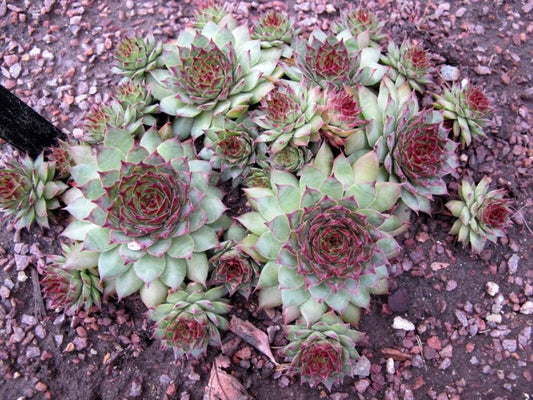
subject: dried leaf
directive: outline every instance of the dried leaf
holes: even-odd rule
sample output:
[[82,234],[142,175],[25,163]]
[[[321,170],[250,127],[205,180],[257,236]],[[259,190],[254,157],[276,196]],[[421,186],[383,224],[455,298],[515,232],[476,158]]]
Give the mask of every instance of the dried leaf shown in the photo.
[[248,400],[250,399],[244,387],[238,379],[222,370],[223,367],[228,367],[230,363],[228,358],[224,356],[220,356],[215,359],[212,367],[208,384],[205,388],[204,393],[203,400]]
[[242,320],[234,316],[233,316],[230,322],[229,328],[230,330],[249,344],[253,346],[269,358],[275,365],[279,365],[276,361],[271,351],[267,334],[254,326],[250,322]]
[[384,356],[389,357],[395,360],[399,361],[403,361],[410,360],[412,355],[404,353],[396,349],[392,348],[383,348],[382,347],[381,352]]

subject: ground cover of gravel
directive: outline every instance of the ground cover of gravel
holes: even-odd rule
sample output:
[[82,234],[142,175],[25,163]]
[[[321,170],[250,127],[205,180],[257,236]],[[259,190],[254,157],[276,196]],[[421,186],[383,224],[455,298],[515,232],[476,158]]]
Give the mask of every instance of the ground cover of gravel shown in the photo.
[[[533,0],[458,0],[454,1],[376,0],[364,4],[388,19],[387,30],[398,42],[405,37],[421,41],[432,54],[438,71],[445,64],[456,68],[455,80],[467,79],[484,87],[496,106],[487,138],[478,139],[460,154],[461,165],[448,184],[452,194],[461,178],[472,177],[477,183],[485,174],[492,179],[492,188],[505,188],[514,200],[514,226],[508,230],[508,237],[489,247],[479,256],[470,256],[448,233],[452,220],[444,207],[445,199],[435,201],[433,217],[421,216],[412,220],[412,227],[399,240],[404,250],[391,267],[391,295],[374,298],[359,327],[368,337],[358,348],[362,356],[357,365],[357,377],[329,391],[302,386],[260,353],[230,332],[225,333],[223,351],[212,349],[206,359],[193,362],[175,361],[171,351],[161,351],[159,343],[151,339],[150,324],[143,315],[144,305],[135,298],[107,302],[102,312],[72,318],[37,307],[38,273],[45,266],[47,255],[55,252],[64,219],[49,231],[15,232],[9,221],[0,221],[0,399],[186,399],[217,398],[206,388],[214,358],[221,353],[226,359],[227,370],[242,383],[250,399],[277,399],[523,399],[533,398],[533,354],[532,350],[533,300],[533,195],[532,182],[533,138]],[[66,0],[0,0],[0,83],[72,137],[81,137],[84,116],[92,104],[106,101],[118,80],[110,71],[113,50],[122,37],[134,33],[152,33],[159,39],[168,40],[192,17],[191,1],[135,0],[122,1]],[[232,1],[228,6],[243,19],[251,19],[261,11],[276,6],[294,15],[306,30],[318,25],[324,30],[348,1]],[[280,315],[261,312],[241,301],[232,313],[269,333],[274,354],[283,341]],[[407,330],[391,328],[395,317],[402,317]],[[14,150],[6,144],[0,146],[0,158],[4,159]]]

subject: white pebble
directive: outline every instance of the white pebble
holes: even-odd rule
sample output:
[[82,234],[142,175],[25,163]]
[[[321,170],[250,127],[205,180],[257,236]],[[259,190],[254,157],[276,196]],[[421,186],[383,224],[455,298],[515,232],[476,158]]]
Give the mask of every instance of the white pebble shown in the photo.
[[529,315],[533,314],[533,301],[527,301],[521,306],[520,311],[522,314]]
[[499,291],[499,285],[493,282],[490,281],[486,283],[486,290],[488,294],[492,297],[494,297]]
[[409,331],[414,331],[415,327],[413,323],[397,315],[394,319],[392,328],[393,327],[395,329]]

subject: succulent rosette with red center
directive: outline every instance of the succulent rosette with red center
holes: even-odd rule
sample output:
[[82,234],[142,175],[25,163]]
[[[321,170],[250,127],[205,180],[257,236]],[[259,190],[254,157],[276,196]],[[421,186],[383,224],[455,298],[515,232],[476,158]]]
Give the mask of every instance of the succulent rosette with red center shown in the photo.
[[270,188],[245,188],[246,195],[255,211],[241,215],[236,219],[251,232],[239,243],[241,248],[264,265],[258,282],[260,307],[283,305],[284,321],[289,322],[302,315],[309,324],[316,322],[329,309],[333,309],[347,322],[356,324],[359,319],[360,308],[368,306],[371,293],[381,293],[387,290],[387,260],[398,252],[398,246],[392,236],[405,229],[405,223],[400,218],[386,213],[394,206],[400,195],[400,185],[392,182],[376,182],[379,166],[376,153],[370,152],[353,164],[340,154],[335,160],[328,145],[323,145],[310,165],[303,169],[299,179],[287,172],[271,170]]
[[460,86],[454,85],[449,89],[445,89],[443,95],[436,95],[435,108],[443,110],[443,114],[445,119],[453,121],[453,133],[454,139],[459,139],[462,144],[470,145],[473,137],[478,136],[485,136],[483,129],[487,124],[489,115],[492,110],[491,101],[480,87],[468,84]]
[[221,286],[206,290],[201,284],[193,283],[186,286],[182,286],[176,291],[168,295],[166,301],[150,312],[150,317],[156,322],[154,336],[162,341],[163,345],[173,349],[177,357],[197,358],[206,355],[207,345],[220,346],[221,342],[219,329],[227,329],[227,322],[222,315],[228,313],[231,308],[222,296],[226,290]]
[[459,191],[460,200],[451,200],[445,205],[457,219],[451,228],[450,233],[458,236],[458,240],[462,243],[465,248],[469,243],[475,253],[481,253],[485,245],[487,240],[496,242],[498,237],[503,237],[505,234],[505,228],[511,224],[510,218],[512,211],[510,208],[511,200],[505,197],[505,191],[500,189],[489,191],[489,179],[485,177],[476,185],[463,181]]
[[120,130],[111,130],[102,145],[93,152],[86,146],[72,146],[70,152],[76,164],[72,169],[72,176],[77,185],[66,194],[67,210],[77,218],[62,235],[83,242],[84,249],[100,252],[98,267],[101,279],[105,281],[107,290],[116,292],[120,299],[139,290],[146,306],[155,306],[163,301],[169,288],[178,288],[185,278],[205,284],[210,269],[205,251],[218,246],[218,233],[223,228],[222,217],[226,207],[221,203],[222,193],[211,185],[212,168],[208,162],[194,159],[194,150],[190,142],[181,143],[176,139],[162,140],[155,128],[146,132],[138,145],[128,133]]
[[368,32],[370,38],[373,42],[378,43],[386,37],[382,32],[385,22],[379,20],[373,12],[367,9],[361,7],[355,8],[351,6],[347,9],[341,11],[341,16],[339,21],[335,21],[332,26],[332,31],[337,34],[347,29],[351,32],[352,35],[357,36],[363,33]]
[[220,116],[235,119],[245,114],[249,106],[256,103],[272,89],[272,83],[266,78],[280,73],[275,72],[282,50],[277,48],[261,49],[260,40],[250,40],[250,33],[247,26],[238,26],[233,16],[227,15],[218,25],[209,20],[200,30],[189,28],[182,31],[176,41],[164,47],[162,59],[165,68],[161,68],[151,71],[147,81],[154,97],[160,101],[161,110],[169,115],[182,117],[179,122],[180,138],[186,138],[187,132],[195,139],[203,134],[205,130],[214,127],[213,118]]
[[257,279],[258,267],[257,263],[250,257],[236,246],[231,240],[221,245],[220,249],[210,258],[210,262],[213,266],[213,271],[210,282],[214,285],[224,285],[228,291],[230,297],[237,291],[246,298],[250,296],[252,288]]
[[138,81],[142,80],[147,72],[157,67],[157,60],[162,50],[162,43],[156,41],[152,35],[148,35],[144,38],[132,36],[124,38],[117,46],[115,52],[115,64],[111,70],[118,74],[124,75]]
[[334,384],[340,384],[345,376],[353,377],[353,363],[360,356],[355,349],[356,343],[362,338],[362,334],[352,329],[333,313],[325,313],[319,321],[310,326],[303,323],[285,326],[285,330],[290,343],[282,351],[291,361],[289,372],[300,374],[302,383],[306,382],[313,387],[323,383],[329,391]]
[[321,135],[326,138],[331,145],[335,147],[343,147],[351,135],[358,134],[364,137],[364,131],[363,127],[365,122],[361,115],[362,108],[361,108],[357,98],[357,90],[346,86],[342,88],[331,86],[322,92],[318,109],[323,120],[324,124],[320,131]]
[[429,54],[422,47],[420,43],[412,44],[406,41],[399,47],[392,41],[390,41],[387,50],[387,55],[383,56],[381,60],[383,63],[392,67],[388,74],[395,83],[398,86],[407,81],[411,87],[419,92],[422,92],[422,86],[432,82],[431,73],[432,65]]
[[281,47],[283,50],[282,56],[289,59],[292,55],[292,48],[290,47],[293,37],[299,32],[295,27],[295,23],[293,19],[289,18],[287,14],[277,10],[270,10],[259,17],[259,19],[254,23],[252,35],[252,39],[261,40],[261,48]]

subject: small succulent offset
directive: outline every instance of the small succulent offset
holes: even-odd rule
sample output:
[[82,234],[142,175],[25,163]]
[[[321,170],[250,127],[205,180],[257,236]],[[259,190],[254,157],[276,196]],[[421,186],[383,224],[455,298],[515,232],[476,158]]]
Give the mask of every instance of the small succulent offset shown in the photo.
[[354,347],[362,337],[361,333],[352,329],[333,313],[329,312],[323,315],[320,320],[309,327],[304,321],[296,325],[289,325],[284,328],[290,343],[283,349],[283,353],[291,360],[289,373],[299,373],[302,382],[307,382],[313,387],[323,383],[329,391],[333,384],[341,383],[344,376],[353,377],[353,363],[360,357]]
[[341,154],[333,162],[333,156],[326,144],[322,146],[311,165],[304,169],[299,179],[289,173],[276,170],[271,171],[271,188],[245,188],[248,199],[255,211],[241,215],[236,219],[251,232],[241,243],[242,249],[259,261],[265,263],[258,282],[260,307],[272,307],[282,304],[285,321],[289,322],[302,315],[308,324],[318,321],[328,309],[333,309],[347,322],[354,324],[358,323],[361,307],[368,307],[370,293],[381,293],[387,290],[387,259],[397,253],[399,248],[392,235],[401,232],[405,227],[404,222],[395,216],[383,213],[391,209],[396,203],[400,194],[400,185],[392,182],[376,182],[379,169],[376,154],[369,153],[352,164]]
[[382,32],[385,22],[378,19],[372,11],[360,7],[356,8],[350,7],[341,13],[340,20],[333,23],[332,29],[335,34],[337,34],[347,29],[350,31],[353,36],[357,36],[362,33],[368,32],[370,40],[377,44],[387,37]]
[[450,231],[451,234],[458,236],[458,240],[463,243],[463,248],[470,244],[474,253],[481,253],[485,245],[487,240],[496,242],[498,237],[503,237],[505,228],[511,224],[510,218],[512,211],[510,208],[511,200],[505,197],[505,191],[501,189],[497,190],[488,191],[490,182],[488,178],[484,177],[477,185],[463,181],[458,193],[461,200],[451,200],[446,205],[454,217],[458,218],[454,223]]
[[292,55],[292,49],[290,45],[294,36],[298,34],[299,31],[295,28],[294,20],[288,17],[287,14],[276,10],[270,10],[260,16],[253,26],[252,39],[260,40],[262,48],[281,47],[283,48],[282,56],[289,59]]
[[112,71],[138,81],[142,80],[147,72],[157,67],[157,60],[162,50],[162,44],[156,41],[152,35],[149,35],[144,38],[138,37],[126,37],[119,43],[115,51],[115,64],[112,69]]
[[44,228],[49,228],[49,211],[60,208],[59,196],[67,189],[67,185],[58,180],[54,180],[56,176],[55,162],[44,162],[44,157],[41,153],[34,161],[28,156],[23,157],[20,161],[13,160],[8,162],[4,168],[0,170],[0,209],[6,216],[15,216],[15,228],[20,229],[25,228],[29,229],[34,222]]
[[168,289],[179,287],[185,278],[205,284],[209,270],[206,250],[214,248],[218,245],[217,231],[222,228],[222,216],[226,208],[221,201],[222,193],[211,184],[212,172],[209,162],[194,159],[194,151],[190,142],[181,143],[176,139],[162,140],[155,129],[147,131],[139,143],[135,143],[133,138],[126,132],[114,129],[108,133],[102,145],[94,152],[87,146],[73,146],[70,152],[76,163],[71,172],[77,187],[70,189],[65,196],[68,211],[77,218],[62,235],[74,240],[84,241],[84,249],[101,252],[98,262],[100,278],[122,298],[140,290],[141,296],[147,306],[155,306],[165,299]]
[[219,329],[227,330],[227,321],[222,315],[229,312],[230,307],[222,297],[225,291],[224,287],[220,286],[207,290],[199,283],[191,283],[186,286],[182,286],[176,291],[169,294],[165,302],[150,312],[150,317],[156,322],[154,336],[162,341],[163,346],[173,348],[177,357],[184,357],[198,358],[205,355],[208,344],[220,346],[221,342]]
[[443,95],[436,95],[435,108],[443,110],[443,114],[445,119],[453,121],[453,133],[454,139],[460,139],[461,143],[469,146],[474,136],[485,136],[483,129],[487,124],[487,119],[492,109],[490,100],[480,87],[468,84],[465,80],[461,86],[455,85],[450,89],[445,89]]
[[432,82],[431,75],[432,64],[427,51],[423,49],[421,43],[413,44],[404,41],[399,48],[393,41],[389,41],[387,55],[382,57],[382,62],[387,65],[393,67],[389,72],[391,78],[395,83],[398,86],[407,81],[412,88],[418,92],[422,92],[422,86]]
[[103,285],[99,277],[97,269],[98,257],[98,252],[82,251],[81,244],[77,244],[71,247],[63,244],[64,256],[53,256],[54,263],[48,266],[45,271],[41,284],[43,288],[44,296],[50,299],[50,305],[52,309],[62,309],[72,313],[76,313],[82,309],[89,312],[93,306],[101,308],[101,295],[103,291]]

